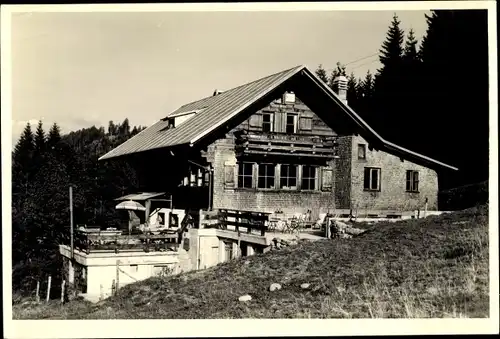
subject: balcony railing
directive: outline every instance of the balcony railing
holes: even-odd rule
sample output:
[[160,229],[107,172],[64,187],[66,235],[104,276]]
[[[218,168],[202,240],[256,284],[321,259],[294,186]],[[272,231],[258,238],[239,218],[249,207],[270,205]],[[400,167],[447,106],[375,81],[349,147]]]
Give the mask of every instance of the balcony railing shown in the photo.
[[[179,233],[175,231],[162,231],[157,234],[150,232],[135,234],[123,234],[120,231],[116,232],[103,231],[95,232],[90,232],[79,230],[74,231],[74,239],[73,243],[74,249],[84,252],[88,254],[92,252],[121,252],[142,251],[146,252],[157,251],[165,252],[166,251],[176,251],[179,245]],[[68,240],[66,245],[70,245]]]
[[263,154],[286,155],[326,158],[337,158],[337,137],[286,134],[282,133],[272,133],[250,132],[243,131],[236,136],[236,148],[239,153],[246,154]]

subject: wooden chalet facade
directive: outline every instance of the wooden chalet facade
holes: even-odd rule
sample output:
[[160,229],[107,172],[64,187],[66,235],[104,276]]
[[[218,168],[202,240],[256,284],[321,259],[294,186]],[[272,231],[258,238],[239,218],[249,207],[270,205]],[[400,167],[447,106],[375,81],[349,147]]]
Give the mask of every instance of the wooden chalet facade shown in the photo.
[[272,213],[327,213],[388,214],[422,208],[425,203],[429,210],[437,210],[438,172],[442,170],[458,170],[453,167],[393,144],[385,140],[363,121],[346,103],[346,78],[337,79],[337,92],[333,91],[303,65],[281,72],[183,106],[105,155],[100,160],[124,156],[142,175],[145,191],[163,191],[172,193],[174,208],[199,209],[227,209],[257,211]]

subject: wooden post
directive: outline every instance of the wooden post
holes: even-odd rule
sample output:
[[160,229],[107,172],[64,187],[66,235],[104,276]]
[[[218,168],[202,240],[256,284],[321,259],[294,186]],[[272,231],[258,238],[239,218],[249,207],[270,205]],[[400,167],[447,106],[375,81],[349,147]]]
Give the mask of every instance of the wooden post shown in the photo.
[[70,213],[70,234],[71,254],[71,261],[74,257],[74,248],[73,229],[73,207],[72,190],[72,186],[69,187]]
[[40,286],[40,283],[37,279],[36,292],[36,302],[40,302],[39,290]]
[[428,199],[426,196],[425,201],[424,209],[424,213],[423,217],[425,218],[427,215],[428,203]]
[[103,286],[104,285],[100,284],[100,300],[104,299],[103,298]]
[[117,294],[119,289],[119,260],[117,260],[116,263],[116,289],[115,293]]
[[61,290],[61,303],[64,303],[65,287],[65,285],[66,281],[64,280],[62,281]]
[[46,298],[46,302],[49,302],[50,297],[51,281],[51,277],[49,274],[48,279],[47,294]]

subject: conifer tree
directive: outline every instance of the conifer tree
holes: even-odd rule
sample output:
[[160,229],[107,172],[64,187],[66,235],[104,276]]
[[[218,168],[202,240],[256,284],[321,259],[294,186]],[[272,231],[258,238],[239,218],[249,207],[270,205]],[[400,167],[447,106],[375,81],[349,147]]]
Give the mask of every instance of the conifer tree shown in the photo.
[[60,128],[57,123],[54,123],[50,128],[47,140],[47,147],[51,150],[53,150],[57,144],[61,141]]
[[323,67],[321,63],[316,70],[315,73],[318,77],[320,79],[326,84],[328,83],[328,77],[326,71]]

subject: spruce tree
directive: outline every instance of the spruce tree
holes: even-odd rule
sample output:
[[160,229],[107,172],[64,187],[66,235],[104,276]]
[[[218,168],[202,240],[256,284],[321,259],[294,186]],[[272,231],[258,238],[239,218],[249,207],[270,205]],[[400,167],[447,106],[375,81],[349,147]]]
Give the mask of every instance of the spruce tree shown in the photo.
[[34,139],[35,141],[35,151],[41,154],[45,151],[46,138],[45,133],[43,129],[43,124],[41,120],[38,123],[37,128]]
[[403,52],[404,31],[400,27],[401,22],[400,21],[396,14],[394,14],[393,19],[389,28],[386,39],[383,43],[380,50],[380,54],[379,59],[383,66],[379,73],[383,73],[383,71],[386,71],[398,66],[402,60]]
[[320,79],[326,84],[328,83],[328,77],[326,71],[323,67],[321,63],[316,70],[315,73],[318,77]]
[[422,60],[422,85],[420,89],[420,101],[422,105],[418,119],[427,123],[419,129],[425,130],[425,143],[418,145],[421,152],[437,158],[444,162],[457,166],[461,170],[455,174],[440,177],[440,188],[451,187],[488,179],[489,159],[489,110],[488,27],[486,10],[436,10],[426,16],[428,28],[422,42],[420,53]]
[[348,76],[347,93],[347,101],[349,106],[356,111],[358,111],[359,101],[359,85],[357,80],[353,72],[352,71],[349,77]]
[[403,125],[405,117],[401,113],[401,109],[405,104],[400,92],[404,91],[401,70],[402,66],[403,50],[404,32],[400,27],[400,21],[395,13],[388,29],[387,36],[381,47],[379,58],[382,66],[378,71],[375,82],[375,91],[373,99],[374,110],[377,112],[377,119],[371,120],[374,127],[379,130],[382,135],[386,136],[392,141],[396,142],[401,141],[401,134],[398,127]]
[[54,123],[50,128],[47,140],[47,147],[51,150],[53,150],[57,144],[61,141],[60,128],[57,124],[58,123]]

